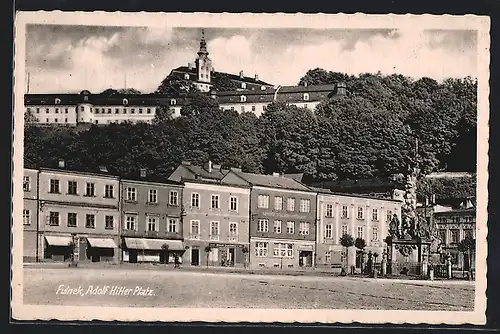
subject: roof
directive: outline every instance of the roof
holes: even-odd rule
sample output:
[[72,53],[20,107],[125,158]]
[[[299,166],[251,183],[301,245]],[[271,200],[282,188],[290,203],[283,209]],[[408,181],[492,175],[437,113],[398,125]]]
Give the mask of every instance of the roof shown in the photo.
[[196,176],[203,178],[208,179],[220,180],[227,174],[228,170],[220,169],[216,168],[212,168],[212,171],[210,172],[203,167],[195,165],[191,165],[183,164],[181,165],[183,166],[190,171]]
[[345,180],[326,181],[318,182],[312,182],[310,185],[320,187],[327,188],[334,191],[345,190],[356,190],[363,189],[370,190],[374,188],[384,188],[384,189],[397,187],[397,183],[389,179],[372,178],[374,179]]
[[[171,97],[161,94],[114,94],[111,96],[104,94],[60,94],[51,93],[47,94],[24,94],[24,104],[29,106],[60,105],[62,107],[70,105],[71,106],[83,103],[87,103],[95,105],[110,106],[142,106],[146,107],[150,106],[169,105],[173,97]],[[182,104],[185,98],[181,97],[175,97],[177,104]]]
[[476,213],[476,208],[469,208],[463,209],[459,208],[461,209],[452,209],[438,212],[434,212],[435,215],[443,215],[458,214]]
[[146,174],[145,178],[140,176],[141,175],[133,174],[134,175],[128,174],[130,175],[124,175],[120,178],[124,181],[131,181],[146,182],[159,183],[167,185],[174,185],[183,186],[182,182],[173,181],[163,176],[159,175]]
[[249,173],[242,172],[233,170],[232,172],[241,178],[249,183],[254,186],[260,186],[265,187],[287,189],[292,190],[307,191],[311,191],[310,188],[295,180],[281,176],[264,175]]
[[25,157],[23,157],[23,167],[26,169],[38,169],[38,167],[34,162],[29,159]]
[[108,172],[108,173],[102,171],[98,168],[86,168],[78,166],[73,166],[71,167],[60,168],[58,167],[41,167],[40,170],[41,172],[46,171],[52,172],[67,173],[75,173],[106,177],[113,178],[119,178],[119,176],[115,173]]
[[[218,76],[225,76],[232,80],[260,85],[273,86],[273,85],[258,79],[256,79],[252,77],[243,76],[243,78],[238,75],[224,72],[220,72],[214,71],[211,73],[212,79],[217,79]],[[172,70],[172,72],[178,72],[192,74],[196,74],[197,72],[196,66],[190,69],[188,66],[181,66]]]

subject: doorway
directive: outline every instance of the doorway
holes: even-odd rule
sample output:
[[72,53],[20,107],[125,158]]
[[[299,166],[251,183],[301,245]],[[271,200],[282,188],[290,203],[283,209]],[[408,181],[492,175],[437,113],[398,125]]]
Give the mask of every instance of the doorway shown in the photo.
[[235,262],[235,249],[233,248],[228,248],[228,265],[230,266],[234,266]]
[[191,265],[196,266],[200,265],[199,264],[199,249],[195,248],[192,248],[191,251]]
[[312,251],[300,251],[299,254],[299,266],[302,267],[311,267],[312,265]]
[[137,250],[129,250],[129,263],[137,263],[138,255]]

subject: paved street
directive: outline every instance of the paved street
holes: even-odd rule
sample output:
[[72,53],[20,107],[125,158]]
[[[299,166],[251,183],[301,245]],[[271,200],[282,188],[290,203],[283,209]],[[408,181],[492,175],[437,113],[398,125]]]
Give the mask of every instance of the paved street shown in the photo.
[[[361,309],[466,311],[473,310],[474,292],[474,284],[469,282],[412,282],[392,280],[376,280],[353,278],[331,277],[255,275],[228,273],[207,273],[177,270],[132,270],[109,268],[24,268],[24,304],[53,305],[153,307],[261,308]],[[68,294],[69,289],[74,289],[74,294]]]

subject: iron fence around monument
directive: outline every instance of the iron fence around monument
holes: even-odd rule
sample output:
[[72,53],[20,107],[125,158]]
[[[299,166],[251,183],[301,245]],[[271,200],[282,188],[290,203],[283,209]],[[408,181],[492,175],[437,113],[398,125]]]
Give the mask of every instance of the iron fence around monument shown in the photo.
[[393,262],[389,264],[389,271],[388,271],[391,275],[398,276],[403,275],[412,276],[416,276],[420,275],[421,271],[421,264],[417,262]]

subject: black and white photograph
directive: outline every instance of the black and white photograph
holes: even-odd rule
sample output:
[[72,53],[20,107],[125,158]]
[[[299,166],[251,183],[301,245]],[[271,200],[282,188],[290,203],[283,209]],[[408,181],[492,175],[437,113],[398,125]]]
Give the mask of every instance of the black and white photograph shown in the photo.
[[486,282],[490,22],[487,16],[280,14],[140,13],[102,12],[19,12],[15,18],[12,292],[13,318],[20,320],[74,320],[346,323],[485,324]]

